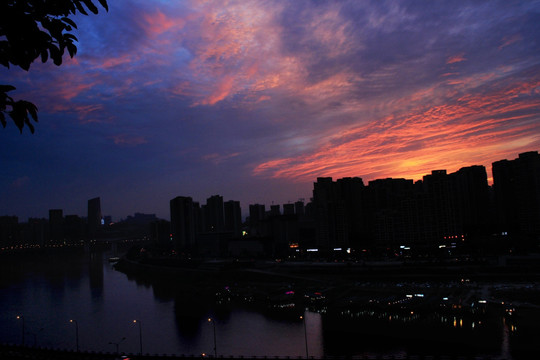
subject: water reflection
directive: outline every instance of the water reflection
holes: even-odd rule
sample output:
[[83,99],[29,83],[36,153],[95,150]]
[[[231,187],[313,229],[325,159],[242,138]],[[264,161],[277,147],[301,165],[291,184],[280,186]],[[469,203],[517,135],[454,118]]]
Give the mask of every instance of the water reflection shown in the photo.
[[[366,296],[343,298],[341,303],[328,304],[328,299],[319,291],[300,291],[298,285],[277,283],[268,288],[253,282],[219,280],[211,283],[196,275],[176,276],[165,273],[160,276],[128,275],[114,270],[107,260],[110,252],[80,252],[52,256],[46,254],[5,258],[0,263],[0,322],[0,342],[21,343],[21,323],[16,320],[16,315],[24,314],[26,344],[75,350],[74,329],[68,319],[77,319],[81,350],[114,351],[113,344],[124,338],[119,346],[120,351],[139,353],[139,329],[133,325],[133,318],[144,323],[144,352],[160,354],[213,354],[213,327],[206,321],[209,317],[214,320],[217,347],[220,355],[305,357],[307,338],[309,356],[392,356],[419,355],[500,356],[509,359],[529,359],[537,339],[538,310],[516,309],[505,306],[486,306],[475,300],[474,305],[458,306],[458,299],[467,295],[464,288],[450,290],[443,285],[434,289],[438,300],[400,291],[400,287],[384,287],[379,291],[386,296],[375,296],[369,291],[358,291]],[[293,306],[273,306],[280,304],[293,304]]]

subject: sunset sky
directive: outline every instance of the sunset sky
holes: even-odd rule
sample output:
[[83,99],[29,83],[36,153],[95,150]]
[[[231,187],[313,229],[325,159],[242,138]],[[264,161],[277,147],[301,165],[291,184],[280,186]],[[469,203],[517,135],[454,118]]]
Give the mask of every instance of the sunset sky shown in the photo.
[[66,54],[63,65],[34,63],[28,72],[15,68],[0,68],[0,83],[17,86],[12,97],[31,101],[39,107],[39,122],[33,135],[26,127],[21,135],[13,123],[0,130],[0,215],[18,215],[21,222],[30,217],[48,217],[48,209],[61,208],[65,213],[86,216],[87,200],[100,195],[103,212],[117,220],[140,211],[169,219],[169,200],[182,194],[202,203],[211,195],[220,194],[227,200],[239,200],[245,213],[250,203],[279,204],[310,198],[316,177],[360,176],[365,182],[387,177],[417,179],[437,168],[453,172],[464,166],[485,165],[490,179],[492,161],[515,158],[523,151],[540,151],[540,2],[536,1],[260,1],[189,1],[109,0],[109,12],[77,17],[78,54],[71,60]]

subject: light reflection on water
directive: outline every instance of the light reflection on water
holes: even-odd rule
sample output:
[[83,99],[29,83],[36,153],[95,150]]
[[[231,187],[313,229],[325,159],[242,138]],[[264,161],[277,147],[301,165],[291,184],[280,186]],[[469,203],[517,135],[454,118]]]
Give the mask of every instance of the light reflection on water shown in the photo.
[[[305,357],[306,353],[305,342],[307,337],[309,355],[315,357],[330,356],[371,355],[404,356],[409,353],[435,354],[439,352],[462,355],[491,355],[511,359],[511,335],[517,333],[515,323],[486,323],[482,320],[442,313],[426,317],[416,312],[392,312],[363,309],[332,317],[314,312],[305,312],[306,333],[302,321],[296,316],[276,318],[252,309],[235,307],[217,307],[201,297],[194,300],[191,295],[196,289],[179,287],[166,281],[159,283],[133,278],[113,269],[107,260],[109,253],[99,252],[90,254],[36,255],[28,257],[2,258],[0,262],[0,342],[21,344],[22,321],[16,319],[16,315],[25,315],[25,344],[47,347],[75,349],[75,325],[68,320],[76,319],[79,329],[79,347],[83,350],[115,352],[117,342],[121,352],[139,353],[139,325],[133,323],[134,318],[141,322],[143,337],[143,352],[154,354],[213,354],[213,329],[206,319],[212,316],[216,325],[216,346],[218,355],[269,356]],[[429,334],[432,328],[434,332],[429,342],[414,333]]]
[[[75,324],[68,321],[75,318],[79,327],[79,348],[83,350],[115,352],[117,342],[121,352],[139,353],[139,327],[132,322],[135,318],[141,322],[143,337],[143,352],[155,354],[213,354],[213,331],[207,321],[208,315],[216,318],[216,338],[218,355],[271,356],[305,356],[304,330],[302,322],[297,319],[275,320],[253,311],[238,309],[233,309],[223,313],[215,313],[210,309],[184,309],[179,315],[174,303],[182,303],[176,294],[139,282],[129,280],[125,274],[115,271],[107,261],[108,253],[94,253],[90,255],[36,256],[5,260],[1,262],[0,295],[0,342],[21,344],[21,321],[16,319],[16,315],[23,314],[25,321],[25,344],[46,347],[74,349],[76,342]],[[323,356],[320,314],[306,313],[306,322],[310,356]]]

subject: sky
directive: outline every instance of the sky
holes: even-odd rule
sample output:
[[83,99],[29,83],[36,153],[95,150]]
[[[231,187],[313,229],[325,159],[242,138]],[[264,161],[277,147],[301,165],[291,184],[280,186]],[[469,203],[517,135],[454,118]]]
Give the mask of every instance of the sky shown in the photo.
[[87,200],[99,196],[103,213],[118,220],[136,212],[151,213],[168,220],[170,198],[187,195],[202,204],[212,195],[221,194],[225,200],[239,200],[245,213],[250,203],[281,204],[310,198],[316,177],[361,177],[366,185],[371,180],[391,177],[417,180],[439,168],[454,172],[465,166],[484,165],[491,182],[491,164],[496,160],[517,158],[519,153],[540,150],[540,1],[341,1],[273,0],[203,1],[109,0],[109,11],[89,16],[75,16],[78,53],[72,60],[66,53],[62,66],[36,61],[28,72],[14,67],[0,69],[0,82],[17,87],[10,96],[34,102],[40,111],[34,135],[26,127],[21,135],[12,122],[0,131],[0,215],[17,215],[22,222],[31,217],[48,217],[48,209],[63,209],[65,215],[87,215]]

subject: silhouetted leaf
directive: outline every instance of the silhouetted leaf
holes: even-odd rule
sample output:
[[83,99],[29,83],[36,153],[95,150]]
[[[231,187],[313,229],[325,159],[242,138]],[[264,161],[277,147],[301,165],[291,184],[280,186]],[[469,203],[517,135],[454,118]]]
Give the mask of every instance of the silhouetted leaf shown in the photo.
[[103,7],[104,7],[107,12],[108,10],[108,5],[106,1],[107,0],[98,0],[99,2],[102,6]]
[[69,54],[72,59],[76,54],[77,52],[77,48],[74,44],[70,43],[66,45]]
[[56,46],[52,45],[50,45],[49,50],[51,59],[53,60],[54,64],[58,66],[61,65],[62,61],[62,52]]
[[0,85],[0,92],[6,92],[11,91],[17,89],[14,86],[10,85]]
[[31,116],[34,121],[38,123],[37,106],[30,102],[25,101],[26,108],[28,112]]
[[[67,16],[80,14],[88,15],[88,10],[95,14],[98,14],[98,7],[94,4],[94,0],[0,0],[0,64],[8,68],[12,65],[17,66],[24,70],[28,71],[33,61],[40,57],[42,62],[53,61],[55,65],[61,65],[63,55],[66,49],[70,56],[74,57],[77,52],[76,43],[78,38],[69,32],[77,28],[76,23]],[[0,85],[0,121],[5,128],[7,115],[12,119],[21,132],[25,125],[29,127],[30,131],[34,132],[32,121],[38,122],[37,107],[33,104],[23,100],[15,102],[6,93],[16,88],[9,85]],[[98,0],[101,6],[108,12],[108,5],[106,0]]]
[[95,14],[99,13],[97,7],[93,4],[91,0],[82,0],[88,9]]
[[77,26],[75,22],[70,19],[66,17],[63,17],[62,20],[63,21],[71,26],[76,29],[77,29]]
[[43,50],[41,53],[41,59],[42,63],[45,63],[48,59],[48,54],[47,50]]
[[24,122],[30,130],[32,134],[33,134],[35,130],[34,127],[30,121],[28,117],[27,116],[24,120]]
[[80,12],[85,15],[89,15],[88,14],[84,8],[81,4],[79,0],[75,0],[74,3],[78,10]]

